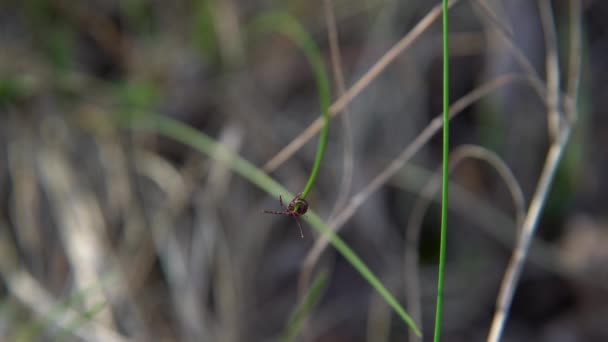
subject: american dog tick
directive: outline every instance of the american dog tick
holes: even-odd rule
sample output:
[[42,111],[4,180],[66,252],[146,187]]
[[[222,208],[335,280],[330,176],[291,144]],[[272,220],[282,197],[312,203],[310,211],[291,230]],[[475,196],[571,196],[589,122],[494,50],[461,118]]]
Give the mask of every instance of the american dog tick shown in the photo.
[[291,201],[285,209],[282,199],[280,195],[280,204],[283,211],[271,211],[265,210],[263,212],[278,215],[282,215],[289,216],[293,217],[296,221],[299,227],[302,239],[304,237],[302,228],[298,218],[306,213],[308,209],[308,204],[306,200],[300,197],[301,194],[297,194]]

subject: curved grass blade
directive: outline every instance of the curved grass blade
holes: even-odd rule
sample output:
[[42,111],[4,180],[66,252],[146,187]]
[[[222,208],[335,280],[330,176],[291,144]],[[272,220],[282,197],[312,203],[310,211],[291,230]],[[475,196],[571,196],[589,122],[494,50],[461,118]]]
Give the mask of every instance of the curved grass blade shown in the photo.
[[[286,197],[294,196],[277,182],[251,163],[237,155],[205,134],[183,123],[161,115],[149,114],[151,115],[139,115],[123,118],[122,122],[136,128],[144,129],[158,133],[187,145],[203,153],[220,162],[225,163],[235,172],[269,194],[275,196],[280,193]],[[310,209],[303,218],[313,227],[326,236],[334,248],[345,258],[394,310],[398,315],[417,335],[421,337],[421,332],[410,316],[403,308],[395,298],[350,247],[324,223],[320,217]]]
[[319,139],[319,142],[313,167],[306,185],[304,189],[300,194],[300,198],[305,199],[312,188],[318,174],[327,143],[330,117],[329,108],[331,100],[329,78],[319,49],[312,38],[296,20],[285,12],[271,12],[260,16],[252,23],[252,29],[260,33],[276,31],[290,38],[304,53],[313,70],[318,89],[321,111],[323,119],[323,125]]

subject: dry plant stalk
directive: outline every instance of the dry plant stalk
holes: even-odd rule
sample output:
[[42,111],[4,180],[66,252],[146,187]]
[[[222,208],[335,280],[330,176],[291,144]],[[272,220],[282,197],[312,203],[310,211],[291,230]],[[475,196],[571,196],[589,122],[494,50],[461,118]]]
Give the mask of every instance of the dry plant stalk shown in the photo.
[[[343,171],[343,176],[336,202],[329,216],[330,218],[345,205],[351,187],[354,162],[353,158],[352,133],[348,117],[348,109],[346,104],[343,109],[344,115],[342,118],[343,140],[344,144]],[[337,91],[339,97],[343,96],[346,92],[346,86],[342,66],[342,62],[337,25],[332,3],[332,0],[324,0],[324,10],[328,32],[328,37],[330,49],[331,62],[335,80]]]
[[[523,224],[521,232],[504,276],[497,300],[496,310],[487,341],[495,342],[500,340],[516,288],[524,266],[543,206],[546,201],[552,181],[571,134],[572,128],[577,116],[575,103],[578,93],[578,86],[580,75],[580,25],[581,5],[579,0],[571,0],[571,21],[572,25],[570,35],[571,42],[569,76],[568,82],[569,86],[566,100],[562,100],[559,92],[560,86],[559,68],[555,27],[550,0],[541,0],[539,4],[543,29],[545,33],[547,80],[547,95],[546,99],[550,136],[553,140],[547,155],[542,172]],[[559,104],[566,101],[566,116],[562,116],[559,111]]]
[[[329,224],[336,231],[352,216],[358,207],[408,161],[443,125],[437,117],[387,168],[376,177],[361,191],[350,199],[347,205]],[[335,116],[340,114],[342,110],[402,52],[408,48],[441,14],[441,8],[438,4],[413,29],[392,48],[358,81],[330,107],[330,115]],[[552,118],[558,117],[559,101],[561,97],[559,90],[559,77],[553,72],[548,73],[554,75],[548,77],[546,85],[541,79],[519,47],[515,45],[508,29],[495,20],[490,20],[495,26],[503,39],[511,49],[516,60],[527,74],[523,77],[546,102],[550,110]],[[268,162],[264,166],[264,171],[271,172],[277,168],[318,132],[322,125],[320,117]],[[461,110],[488,92],[509,82],[516,81],[518,77],[511,75],[505,75],[478,88],[455,103],[450,110],[451,118]],[[320,255],[327,245],[327,241],[321,237],[317,241],[304,262],[304,269],[300,278],[300,288],[305,288],[313,268]],[[537,192],[545,186],[545,198],[550,181],[545,174],[554,172],[568,137],[563,136],[556,142],[561,142],[548,152],[546,167],[554,171],[546,170],[543,174]],[[548,53],[547,67],[553,71],[558,65],[556,61],[557,54]],[[532,201],[525,225],[530,225],[530,214],[537,209],[539,215],[541,205]],[[492,19],[496,19],[485,3],[479,0],[478,7]],[[578,79],[578,71],[574,68],[570,68],[570,79]],[[569,90],[565,100],[571,100],[573,91]],[[551,45],[548,49],[556,49],[555,43]],[[451,1],[450,7],[458,1]],[[573,64],[580,63],[573,59]]]
[[[343,95],[330,106],[329,112],[332,118],[341,113],[348,104],[357,96],[394,61],[397,57],[411,46],[442,14],[442,7],[440,3],[434,7],[424,18],[419,21],[417,25],[388,51]],[[323,124],[323,120],[320,116],[310,125],[296,138],[279,152],[264,165],[263,170],[268,173],[273,172],[296,152],[322,128]],[[449,1],[449,7],[451,7],[459,1],[457,0]]]
[[[346,206],[328,225],[335,231],[339,230],[354,214],[363,203],[401,169],[435,134],[440,131],[443,125],[441,113],[431,121],[431,122],[388,166],[368,183],[365,187],[352,197]],[[516,81],[522,81],[531,82],[529,77],[516,74],[505,74],[478,87],[452,104],[449,112],[451,120],[454,117],[467,107],[481,98],[501,87]],[[315,243],[315,244],[303,262],[303,270],[300,277],[299,284],[299,288],[305,288],[309,281],[311,272],[318,259],[329,243],[326,237],[322,236]]]

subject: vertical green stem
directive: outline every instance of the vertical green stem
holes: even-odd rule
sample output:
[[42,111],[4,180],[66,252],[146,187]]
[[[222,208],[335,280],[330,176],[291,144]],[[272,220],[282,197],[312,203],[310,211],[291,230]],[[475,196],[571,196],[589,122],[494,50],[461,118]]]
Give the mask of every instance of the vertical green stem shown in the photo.
[[440,341],[441,326],[443,303],[444,282],[445,274],[446,244],[448,197],[448,164],[449,154],[448,150],[449,146],[449,60],[448,27],[448,0],[443,0],[443,30],[442,34],[443,38],[443,156],[442,179],[442,199],[441,222],[440,251],[439,261],[438,284],[437,300],[435,324],[434,335],[434,342]]

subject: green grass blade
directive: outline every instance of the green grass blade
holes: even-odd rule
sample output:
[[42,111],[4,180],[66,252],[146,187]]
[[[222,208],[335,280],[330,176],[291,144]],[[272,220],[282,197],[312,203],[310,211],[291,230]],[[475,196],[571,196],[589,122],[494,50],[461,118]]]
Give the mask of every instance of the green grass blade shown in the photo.
[[[255,166],[216,142],[208,136],[185,124],[161,115],[139,115],[122,122],[133,125],[137,128],[151,130],[180,142],[208,155],[218,161],[225,163],[235,172],[271,195],[276,196],[281,193],[284,197],[294,197],[288,191],[277,182]],[[310,225],[326,236],[332,245],[367,281],[386,301],[398,315],[417,335],[421,337],[421,332],[412,319],[394,297],[349,246],[327,226],[313,210],[309,210],[303,217]]]
[[302,49],[313,70],[318,89],[321,111],[324,122],[319,138],[319,142],[313,167],[306,185],[300,196],[303,200],[307,197],[316,179],[327,144],[330,116],[329,109],[331,98],[329,77],[319,49],[312,38],[296,20],[288,14],[281,12],[273,12],[259,16],[253,23],[252,28],[258,32],[278,32],[290,38],[298,47]]
[[315,279],[305,295],[301,303],[296,308],[290,317],[285,331],[279,341],[285,342],[294,341],[301,329],[306,319],[317,304],[321,296],[322,292],[326,289],[328,282],[328,277],[326,272],[320,272]]
[[442,177],[442,197],[441,220],[440,248],[437,297],[436,314],[434,332],[434,341],[438,342],[440,339],[443,305],[446,254],[447,226],[448,199],[449,149],[449,67],[448,16],[448,0],[443,0],[442,6],[443,12],[443,29],[442,33],[443,43],[443,154]]

